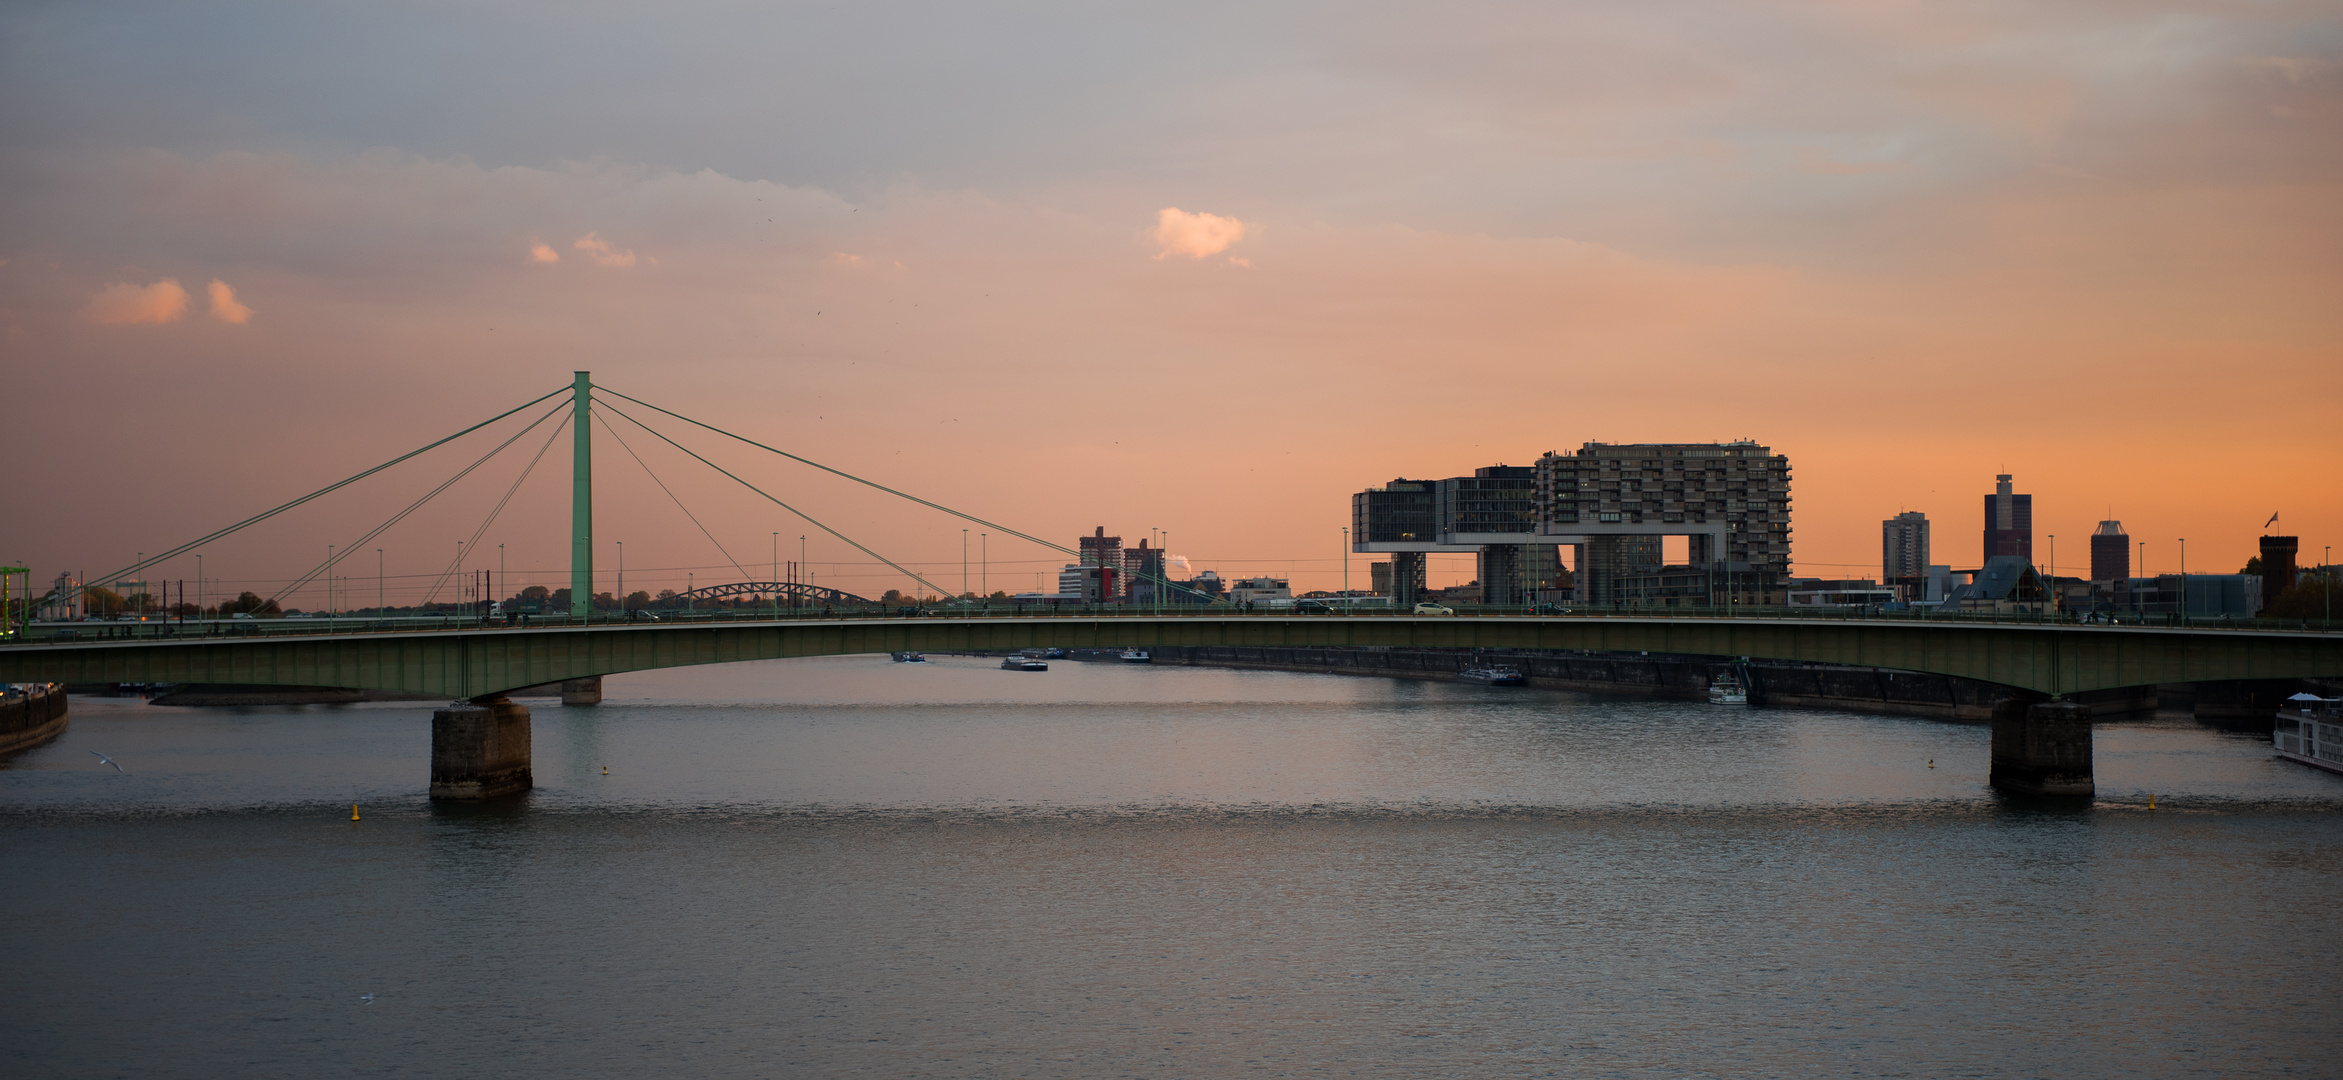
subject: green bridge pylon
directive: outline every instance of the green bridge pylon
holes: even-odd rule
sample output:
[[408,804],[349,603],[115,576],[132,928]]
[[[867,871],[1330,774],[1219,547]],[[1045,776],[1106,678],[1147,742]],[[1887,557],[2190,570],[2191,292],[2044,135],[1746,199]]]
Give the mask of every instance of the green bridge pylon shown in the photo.
[[590,426],[591,376],[589,371],[576,371],[573,384],[573,436],[571,617],[582,624],[589,615],[593,594],[593,531],[591,444]]

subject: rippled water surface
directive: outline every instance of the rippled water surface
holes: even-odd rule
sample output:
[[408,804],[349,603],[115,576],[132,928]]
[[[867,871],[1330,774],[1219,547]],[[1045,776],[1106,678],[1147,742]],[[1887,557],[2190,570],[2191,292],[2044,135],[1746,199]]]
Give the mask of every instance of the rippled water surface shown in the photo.
[[184,710],[78,698],[67,736],[0,767],[0,1070],[19,1076],[1026,1076],[2337,1075],[2342,981],[2325,928],[2343,887],[2343,779],[2272,760],[2265,736],[2228,734],[2176,717],[2099,727],[2097,804],[2066,809],[2003,802],[1984,787],[1989,739],[1983,727],[1811,711],[1727,708],[1448,684],[1074,662],[1030,675],[959,657],[916,666],[852,656],[615,676],[597,708],[533,701],[536,792],[487,808],[428,805],[429,705]]

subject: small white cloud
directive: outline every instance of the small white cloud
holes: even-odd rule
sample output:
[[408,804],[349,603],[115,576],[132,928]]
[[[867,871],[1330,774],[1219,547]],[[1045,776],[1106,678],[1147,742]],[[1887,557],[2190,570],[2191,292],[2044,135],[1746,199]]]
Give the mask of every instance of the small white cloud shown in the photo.
[[600,239],[597,232],[590,232],[572,244],[575,249],[586,252],[599,265],[612,268],[628,268],[635,265],[638,258],[632,249],[619,251],[606,241]]
[[1232,256],[1227,259],[1228,264],[1234,266],[1242,268],[1251,268],[1252,264],[1248,258],[1239,256]]
[[540,241],[535,241],[532,245],[530,256],[534,262],[542,264],[558,263],[561,259],[560,254],[550,246]]
[[168,323],[184,315],[190,304],[189,293],[174,279],[167,278],[147,286],[116,282],[90,297],[82,312],[92,322],[103,324]]
[[221,322],[240,325],[248,321],[253,313],[252,309],[238,301],[232,288],[223,281],[215,278],[210,283],[208,288],[211,317]]
[[1248,226],[1237,219],[1206,213],[1189,213],[1172,206],[1159,211],[1157,225],[1152,236],[1162,249],[1154,258],[1160,259],[1176,254],[1200,259],[1219,253],[1245,237]]
[[868,260],[861,256],[846,252],[833,252],[824,260],[829,264],[836,267],[848,269],[859,269],[867,266]]

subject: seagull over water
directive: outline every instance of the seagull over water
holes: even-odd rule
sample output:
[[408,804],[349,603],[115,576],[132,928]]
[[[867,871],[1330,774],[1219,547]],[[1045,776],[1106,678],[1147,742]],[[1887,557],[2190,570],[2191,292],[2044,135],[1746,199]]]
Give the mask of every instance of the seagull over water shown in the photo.
[[360,996],[359,1000],[364,1004],[372,1004],[375,999],[375,994],[370,992]]
[[126,773],[126,771],[113,759],[102,753],[92,750],[90,753],[97,757],[104,763],[111,766],[119,773]]

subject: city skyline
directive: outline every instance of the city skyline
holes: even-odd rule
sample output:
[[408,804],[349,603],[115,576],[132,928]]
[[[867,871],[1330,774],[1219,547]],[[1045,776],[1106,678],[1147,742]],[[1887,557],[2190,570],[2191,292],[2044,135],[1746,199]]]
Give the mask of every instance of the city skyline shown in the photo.
[[[1964,566],[1975,499],[2006,471],[2036,497],[2036,560],[2074,573],[2098,519],[2122,518],[2152,571],[2238,568],[2274,509],[2311,560],[2343,522],[2315,467],[2343,457],[2343,436],[2270,415],[2269,386],[2321,416],[2343,396],[2332,250],[2342,152],[2320,135],[2338,100],[2332,19],[2308,8],[2221,16],[2181,42],[2128,12],[1823,12],[1465,7],[1437,18],[1248,13],[1234,38],[1201,19],[1093,12],[988,21],[953,9],[751,13],[721,42],[653,19],[557,20],[522,5],[480,14],[457,45],[422,15],[251,6],[116,19],[78,9],[0,14],[7,201],[0,205],[0,359],[14,379],[19,457],[58,510],[0,531],[0,559],[94,576],[317,487],[559,385],[571,370],[761,440],[1062,542],[1104,520],[1229,576],[1275,571],[1302,588],[1335,588],[1349,493],[1396,475],[1461,475],[1589,442],[1762,441],[1798,462],[1793,572],[1831,578],[1876,573],[1876,523],[1909,509],[1947,526],[1934,561]],[[615,444],[602,443],[599,530],[645,569],[727,563]],[[206,554],[208,577],[286,577],[430,484],[420,473]],[[825,481],[759,465],[765,481],[903,563],[956,564],[961,523],[859,501]],[[636,445],[743,565],[806,526]],[[496,535],[513,567],[565,566],[563,486],[548,472],[522,491]],[[463,511],[428,509],[386,539],[390,574],[433,574],[495,496],[462,489]],[[994,565],[1059,566],[1063,553],[992,545]],[[1433,557],[1434,588],[1471,577],[1471,559]],[[835,565],[851,553],[815,536],[807,561]],[[752,63],[748,40],[766,41],[787,63]]]

